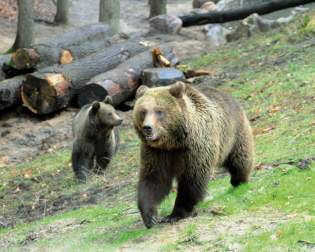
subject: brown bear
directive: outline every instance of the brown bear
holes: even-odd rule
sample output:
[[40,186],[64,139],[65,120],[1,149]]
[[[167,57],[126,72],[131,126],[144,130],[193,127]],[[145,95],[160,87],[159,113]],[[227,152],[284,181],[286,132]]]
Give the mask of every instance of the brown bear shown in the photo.
[[112,157],[117,150],[119,139],[118,130],[117,126],[122,123],[122,119],[120,118],[112,105],[112,100],[110,96],[107,96],[103,102],[96,101],[91,104],[84,105],[75,117],[73,121],[73,131],[74,139],[72,151],[72,164],[73,170],[77,178],[82,181],[85,181],[87,176],[88,172],[93,171],[99,173],[105,171]]
[[177,179],[177,196],[174,208],[170,215],[163,218],[160,222],[172,222],[193,215],[195,205],[202,200],[207,188],[209,178],[215,167],[223,166],[228,170],[231,176],[231,185],[236,186],[247,181],[253,166],[254,149],[253,138],[249,122],[240,104],[231,97],[214,88],[209,88],[203,93],[185,83],[179,82],[170,86],[151,88],[140,86],[136,94],[137,99],[133,113],[133,120],[134,126],[141,140],[141,161],[140,176],[138,184],[138,206],[145,225],[148,229],[157,223],[157,207],[170,191],[173,179]]

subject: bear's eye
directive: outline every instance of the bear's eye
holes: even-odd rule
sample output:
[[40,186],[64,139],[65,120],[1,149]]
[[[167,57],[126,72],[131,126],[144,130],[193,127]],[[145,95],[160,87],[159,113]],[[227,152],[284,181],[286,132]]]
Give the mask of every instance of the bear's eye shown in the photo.
[[157,117],[161,119],[162,118],[163,118],[165,114],[164,113],[163,111],[159,110],[157,110],[156,113]]
[[112,116],[112,114],[110,111],[108,114],[107,112],[107,116],[110,116],[108,117]]
[[141,116],[139,117],[143,119],[145,117],[146,111],[145,110],[141,110],[139,114]]

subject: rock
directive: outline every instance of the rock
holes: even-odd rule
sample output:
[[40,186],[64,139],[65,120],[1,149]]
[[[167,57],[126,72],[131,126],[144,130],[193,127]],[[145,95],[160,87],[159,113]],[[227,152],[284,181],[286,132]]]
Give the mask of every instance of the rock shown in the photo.
[[142,74],[142,84],[150,87],[155,86],[164,86],[169,85],[177,81],[183,81],[185,78],[184,73],[179,70],[175,68],[148,68],[150,69],[145,69]]
[[250,37],[253,33],[260,32],[266,32],[270,30],[281,26],[282,25],[289,23],[294,17],[296,12],[292,12],[291,16],[285,17],[281,17],[275,20],[272,20],[264,18],[255,13],[249,16],[242,21],[240,23],[236,29],[226,34],[226,39],[228,42],[237,40],[243,37]]
[[172,15],[158,15],[158,16],[151,18],[149,22],[150,22],[150,27],[155,29],[163,33],[169,33],[174,34],[179,33],[182,27],[182,20],[176,16]]
[[[192,3],[192,7],[195,8],[201,8],[205,3],[209,1],[210,0],[193,0]],[[215,4],[219,2],[221,0],[213,0],[211,1]]]
[[210,1],[206,2],[201,6],[201,9],[205,10],[209,12],[210,11],[215,11],[217,8],[216,4],[214,2]]
[[226,35],[231,32],[223,26],[219,24],[209,24],[204,27],[203,31],[206,35],[208,40],[210,41],[213,46],[218,46],[227,42],[226,39]]

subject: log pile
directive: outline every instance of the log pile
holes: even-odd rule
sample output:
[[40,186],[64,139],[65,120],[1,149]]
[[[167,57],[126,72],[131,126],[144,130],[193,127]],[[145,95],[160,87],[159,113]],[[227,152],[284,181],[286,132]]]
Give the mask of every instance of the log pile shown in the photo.
[[173,50],[167,46],[153,49],[147,41],[142,41],[138,38],[131,39],[114,43],[107,26],[100,24],[83,27],[57,38],[44,43],[37,44],[29,48],[22,48],[4,57],[1,63],[6,62],[6,66],[10,67],[11,75],[27,73],[0,81],[0,111],[23,103],[24,106],[34,113],[40,115],[51,114],[76,103],[80,107],[95,100],[102,100],[108,95],[112,95],[115,107],[132,98],[137,88],[141,83],[141,75],[144,69],[158,66],[170,67],[178,62]]
[[[141,74],[145,69],[153,67],[156,61],[156,57],[152,57],[152,50],[148,50],[128,60],[120,65],[116,68],[112,70],[96,76],[91,79],[86,85],[79,90],[78,97],[78,103],[79,107],[80,107],[95,100],[102,100],[108,95],[112,96],[113,103],[115,107],[119,105],[123,102],[127,100],[132,96],[139,85],[140,81]],[[166,47],[162,47],[162,49],[166,56],[165,56],[169,62],[173,61],[177,58],[172,50]]]

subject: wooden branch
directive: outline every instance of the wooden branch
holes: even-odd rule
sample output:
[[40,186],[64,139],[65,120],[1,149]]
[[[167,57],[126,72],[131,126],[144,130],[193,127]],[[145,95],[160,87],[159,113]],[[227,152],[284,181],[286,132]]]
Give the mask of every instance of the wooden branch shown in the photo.
[[212,23],[222,23],[239,20],[243,19],[250,15],[254,13],[261,15],[270,13],[276,11],[297,6],[306,4],[314,2],[314,0],[285,0],[287,1],[279,0],[274,0],[269,2],[250,7],[236,9],[232,10],[224,11],[212,11],[207,13],[191,15],[186,15],[178,17],[183,21],[183,27],[195,26],[196,25],[202,25]]

